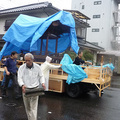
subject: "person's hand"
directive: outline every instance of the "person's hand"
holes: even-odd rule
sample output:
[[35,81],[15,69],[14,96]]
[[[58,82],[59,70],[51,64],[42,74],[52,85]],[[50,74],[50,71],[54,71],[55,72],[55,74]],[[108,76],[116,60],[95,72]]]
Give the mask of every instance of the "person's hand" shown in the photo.
[[90,62],[90,65],[92,65],[92,62]]
[[46,88],[44,83],[42,83],[42,87],[44,88],[45,91]]
[[60,64],[60,68],[62,65],[63,64]]
[[10,72],[8,71],[7,70],[6,75],[10,75]]
[[25,93],[25,90],[26,88],[23,84],[22,88],[22,92]]

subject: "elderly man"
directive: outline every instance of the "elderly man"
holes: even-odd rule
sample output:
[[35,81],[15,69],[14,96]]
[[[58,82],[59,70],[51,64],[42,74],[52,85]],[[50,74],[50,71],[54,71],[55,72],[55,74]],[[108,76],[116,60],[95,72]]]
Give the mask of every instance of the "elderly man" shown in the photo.
[[27,53],[26,55],[25,53],[24,59],[25,57],[25,61],[26,63],[22,65],[21,65],[18,71],[18,82],[19,84],[22,88],[23,95],[23,99],[27,115],[28,119],[29,120],[37,120],[37,116],[38,100],[38,96],[27,97],[25,96],[25,92],[26,88],[29,89],[34,89],[38,87],[41,82],[43,88],[45,89],[45,81],[42,73],[41,68],[38,64],[34,63],[33,64],[34,57],[31,53]]

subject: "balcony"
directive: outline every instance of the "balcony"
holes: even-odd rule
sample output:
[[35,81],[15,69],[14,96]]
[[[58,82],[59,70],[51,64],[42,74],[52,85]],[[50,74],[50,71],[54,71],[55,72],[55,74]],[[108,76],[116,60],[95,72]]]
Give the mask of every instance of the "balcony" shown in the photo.
[[120,0],[114,0],[119,4],[120,4]]
[[117,11],[116,11],[113,13],[114,17],[115,23],[120,23],[120,10],[119,10]]
[[112,27],[114,37],[117,38],[115,37],[120,37],[120,26],[118,25],[116,25]]

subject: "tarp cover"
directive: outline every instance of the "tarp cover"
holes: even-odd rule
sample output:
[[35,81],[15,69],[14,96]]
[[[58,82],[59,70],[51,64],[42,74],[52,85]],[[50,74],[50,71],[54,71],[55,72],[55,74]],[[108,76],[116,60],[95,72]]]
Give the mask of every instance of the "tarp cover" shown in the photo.
[[[40,51],[41,41],[40,37],[44,34],[47,29],[51,24],[54,20],[55,21],[59,20],[61,24],[69,27],[70,28],[69,33],[63,33],[58,40],[58,46],[57,53],[60,53],[64,51],[69,47],[71,47],[77,54],[79,49],[79,48],[76,35],[74,18],[72,17],[71,13],[63,11],[59,11],[59,12],[53,15],[46,18],[38,18],[25,15],[22,14],[17,17],[17,18],[10,27],[6,33],[3,37],[3,38],[6,42],[3,48],[0,53],[0,58],[1,60],[2,56],[11,55],[9,54],[13,51],[18,51],[16,52],[20,53],[22,49],[22,51],[26,51],[30,52],[35,51]],[[48,51],[55,53],[56,40],[49,40],[48,45]],[[42,50],[45,51],[46,41],[44,38],[43,42],[43,46]]]
[[73,64],[73,62],[69,55],[68,54],[64,54],[64,56],[60,63],[61,65],[62,63],[62,67],[63,71],[66,71],[64,72],[68,73],[68,77],[66,82],[69,84],[73,83],[77,83],[83,80],[83,79],[88,77],[84,70],[82,69],[83,68],[78,65]]
[[[114,66],[112,63],[107,63],[109,64],[106,64],[102,66],[103,68],[108,67],[112,70],[110,71],[113,71],[115,67]],[[96,67],[102,67],[100,66],[93,66]]]
[[103,67],[108,67],[113,71],[115,67],[114,67],[112,63],[107,64],[103,65]]
[[[77,83],[83,80],[83,79],[89,77],[87,75],[80,65],[77,65],[73,64],[73,62],[69,55],[68,54],[64,54],[64,56],[60,63],[61,64],[63,65],[61,66],[64,72],[65,71],[67,74],[68,72],[68,77],[66,82],[69,84],[73,83]],[[104,65],[103,64],[103,68],[105,67],[109,67],[113,72],[114,67],[112,63]],[[102,67],[100,66],[94,66],[97,67]]]

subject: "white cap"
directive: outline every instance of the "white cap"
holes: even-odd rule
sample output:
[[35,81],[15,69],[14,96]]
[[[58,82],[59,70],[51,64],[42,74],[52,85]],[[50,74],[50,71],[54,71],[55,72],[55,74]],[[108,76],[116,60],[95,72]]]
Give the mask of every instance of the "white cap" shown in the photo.
[[46,57],[46,61],[50,63],[52,60],[52,58],[48,56]]

